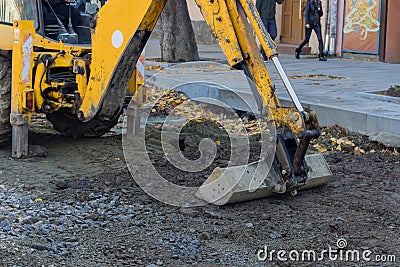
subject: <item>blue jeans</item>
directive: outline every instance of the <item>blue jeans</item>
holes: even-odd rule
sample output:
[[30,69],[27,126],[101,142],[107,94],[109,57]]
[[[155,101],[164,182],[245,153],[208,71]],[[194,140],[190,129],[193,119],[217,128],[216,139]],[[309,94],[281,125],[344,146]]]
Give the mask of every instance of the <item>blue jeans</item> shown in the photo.
[[[267,31],[270,35],[272,40],[276,40],[275,39],[277,36],[277,32],[276,19],[262,19],[262,21]],[[261,49],[260,51],[265,61],[267,58],[265,52],[261,47]]]

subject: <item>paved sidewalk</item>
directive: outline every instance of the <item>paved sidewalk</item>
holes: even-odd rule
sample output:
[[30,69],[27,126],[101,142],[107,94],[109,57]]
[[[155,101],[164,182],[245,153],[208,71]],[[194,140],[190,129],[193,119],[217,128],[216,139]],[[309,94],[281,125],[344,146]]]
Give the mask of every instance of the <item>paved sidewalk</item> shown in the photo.
[[[316,111],[321,125],[332,124],[336,123],[351,130],[367,134],[371,137],[390,145],[400,146],[400,98],[388,97],[376,94],[374,92],[387,90],[390,86],[400,85],[400,64],[390,64],[378,62],[360,61],[347,59],[331,58],[326,62],[319,62],[315,57],[304,57],[300,60],[296,60],[293,55],[280,55],[279,59],[291,82],[302,104]],[[232,89],[246,99],[252,97],[251,90],[246,80],[236,72],[224,69],[212,74],[213,80],[218,79],[223,85]],[[208,59],[225,62],[225,57],[217,45],[199,45],[199,51],[201,59]],[[277,88],[278,96],[284,104],[289,104],[290,99],[271,61],[266,65],[273,81]],[[209,79],[210,73],[199,72],[194,69],[190,70],[186,69],[184,77],[180,78],[178,69],[174,75],[174,79],[192,80],[196,81]],[[159,40],[151,39],[146,49],[146,59],[160,58]],[[149,60],[146,64],[160,64]]]

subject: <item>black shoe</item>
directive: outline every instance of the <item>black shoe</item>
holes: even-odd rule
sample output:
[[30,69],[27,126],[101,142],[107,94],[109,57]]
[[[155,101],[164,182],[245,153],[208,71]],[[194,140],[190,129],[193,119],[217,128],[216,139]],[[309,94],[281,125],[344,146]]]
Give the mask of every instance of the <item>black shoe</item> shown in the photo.
[[319,59],[319,61],[327,61],[327,58],[324,56],[320,56]]
[[295,50],[295,57],[296,59],[300,59],[300,57],[301,49],[300,51],[297,47]]

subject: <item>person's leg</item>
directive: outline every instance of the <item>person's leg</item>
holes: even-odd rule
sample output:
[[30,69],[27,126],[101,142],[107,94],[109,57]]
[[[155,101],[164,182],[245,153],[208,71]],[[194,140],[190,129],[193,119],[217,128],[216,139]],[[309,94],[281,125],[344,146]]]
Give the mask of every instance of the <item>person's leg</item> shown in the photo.
[[[265,28],[267,31],[268,33],[269,31],[269,25],[268,20],[264,19],[262,19],[263,25],[264,23]],[[260,54],[261,53],[264,60],[267,60],[267,58],[264,50],[261,46],[260,50]]]
[[303,47],[309,42],[311,36],[312,30],[312,28],[305,28],[305,32],[306,34],[305,38],[302,42],[298,47],[297,49],[296,47],[295,54],[295,55],[297,59],[301,58],[299,56],[301,52]]
[[268,29],[267,29],[273,41],[275,41],[275,40],[277,36],[277,31],[276,20],[274,19],[270,19],[272,20],[268,20]]
[[[267,20],[267,30],[272,40],[275,41],[275,40],[277,36],[277,31],[276,20],[274,19],[269,19],[271,20]],[[263,50],[264,54],[263,53],[264,60],[268,61],[268,60],[267,56],[266,56],[264,51]]]
[[318,41],[319,45],[319,56],[320,60],[325,61],[326,61],[326,59],[324,55],[323,48],[323,40],[322,36],[321,27],[322,26],[318,25],[314,27],[314,30],[317,36]]

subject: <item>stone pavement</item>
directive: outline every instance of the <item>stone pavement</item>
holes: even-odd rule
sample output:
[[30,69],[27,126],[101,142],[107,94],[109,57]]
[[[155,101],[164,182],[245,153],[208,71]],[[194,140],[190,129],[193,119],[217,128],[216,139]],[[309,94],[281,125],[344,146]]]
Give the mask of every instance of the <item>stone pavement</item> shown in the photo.
[[[304,57],[297,61],[293,55],[280,55],[279,59],[291,82],[293,87],[303,106],[309,107],[316,112],[321,125],[331,125],[336,123],[353,131],[367,134],[371,137],[389,145],[400,146],[400,98],[390,97],[376,94],[375,92],[387,90],[391,86],[400,84],[400,64],[389,64],[385,63],[335,58],[329,58],[327,62],[320,62],[314,57]],[[178,75],[181,71],[176,67],[173,80],[196,81],[208,81],[212,75],[212,82],[217,81],[233,90],[241,96],[247,99],[252,97],[251,90],[246,80],[237,71],[218,67],[212,74],[194,69],[185,68],[184,75]],[[200,57],[205,60],[211,60],[224,63],[226,59],[217,45],[199,45]],[[268,62],[267,68],[277,89],[278,95],[284,105],[290,104],[290,99],[272,63]],[[168,66],[150,59],[160,58],[159,41],[151,38],[146,48],[146,64]],[[226,94],[222,93],[218,97],[227,98]],[[193,87],[191,92],[198,90],[200,88]],[[155,73],[151,72],[146,75]]]

